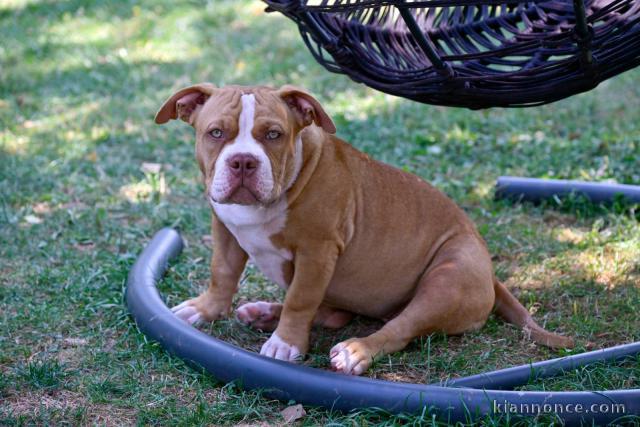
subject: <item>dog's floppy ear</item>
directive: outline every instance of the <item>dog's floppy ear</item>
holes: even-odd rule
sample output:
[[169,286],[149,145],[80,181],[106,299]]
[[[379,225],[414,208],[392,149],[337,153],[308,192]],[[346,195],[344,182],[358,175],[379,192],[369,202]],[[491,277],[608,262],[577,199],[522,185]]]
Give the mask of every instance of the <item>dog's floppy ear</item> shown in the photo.
[[155,123],[160,124],[166,123],[170,120],[179,118],[189,124],[193,125],[195,118],[195,113],[198,108],[202,106],[211,95],[216,87],[210,83],[202,83],[184,88],[178,91],[166,100],[155,116]]
[[316,99],[312,95],[301,89],[290,85],[286,85],[280,88],[278,92],[280,96],[286,103],[293,112],[301,126],[305,127],[309,125],[313,122],[324,129],[327,133],[336,134],[336,128],[333,122]]

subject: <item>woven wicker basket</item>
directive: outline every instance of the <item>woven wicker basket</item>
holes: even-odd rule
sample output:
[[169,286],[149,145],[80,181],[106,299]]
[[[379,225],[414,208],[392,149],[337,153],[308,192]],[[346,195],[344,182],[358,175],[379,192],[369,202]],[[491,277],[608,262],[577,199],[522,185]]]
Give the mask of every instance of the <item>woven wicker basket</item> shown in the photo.
[[360,0],[264,0],[268,5],[267,11],[279,11],[296,22],[305,42],[316,59],[330,71],[345,74],[378,90],[424,103],[472,108],[533,106],[551,102],[594,88],[602,81],[632,68],[640,64],[640,0],[573,0],[519,1],[473,0],[384,1]]

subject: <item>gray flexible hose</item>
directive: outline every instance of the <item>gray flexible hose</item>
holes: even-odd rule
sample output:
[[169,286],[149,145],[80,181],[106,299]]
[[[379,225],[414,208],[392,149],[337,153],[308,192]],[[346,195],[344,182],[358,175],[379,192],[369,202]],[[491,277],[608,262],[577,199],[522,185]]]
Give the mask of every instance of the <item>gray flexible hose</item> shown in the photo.
[[[605,391],[561,392],[543,391],[509,391],[443,387],[431,385],[401,383],[344,375],[267,358],[223,342],[188,325],[173,315],[163,302],[156,288],[156,284],[167,269],[169,261],[179,255],[184,244],[177,231],[166,228],[159,231],[143,251],[130,271],[126,293],[126,304],[140,330],[150,338],[159,342],[166,350],[194,366],[202,367],[217,379],[224,382],[236,381],[245,389],[262,389],[265,396],[287,402],[292,400],[303,404],[343,411],[375,407],[394,413],[422,413],[425,408],[438,415],[440,420],[452,422],[477,420],[487,415],[504,413],[502,405],[507,403],[545,412],[549,409],[570,426],[585,423],[605,424],[629,415],[640,415],[640,389]],[[619,405],[616,410],[593,411],[592,408],[615,408],[610,405]],[[582,405],[583,411],[576,411],[576,404]],[[624,406],[624,413],[619,412]],[[573,408],[570,412],[565,408]]]
[[438,384],[438,385],[450,387],[487,388],[503,390],[509,390],[536,380],[557,376],[588,365],[599,362],[620,360],[640,354],[640,342],[635,342],[579,354],[508,368],[450,380]]
[[608,183],[599,183],[579,181],[546,179],[527,178],[508,176],[500,176],[496,183],[495,195],[496,199],[508,199],[538,203],[556,197],[562,197],[574,193],[584,196],[594,203],[610,203],[614,201],[617,195],[621,195],[631,203],[640,203],[640,186]]

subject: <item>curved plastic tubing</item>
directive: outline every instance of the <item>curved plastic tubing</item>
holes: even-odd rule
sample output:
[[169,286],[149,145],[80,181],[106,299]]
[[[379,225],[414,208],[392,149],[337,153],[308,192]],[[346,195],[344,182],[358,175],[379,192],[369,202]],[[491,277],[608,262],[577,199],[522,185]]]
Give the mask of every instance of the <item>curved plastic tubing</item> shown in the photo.
[[497,179],[495,195],[496,199],[512,199],[537,203],[555,196],[564,196],[574,193],[583,195],[595,203],[612,203],[617,195],[623,195],[629,202],[640,203],[640,186],[604,183],[598,183],[578,181],[528,178],[506,176],[502,176]]
[[483,388],[510,390],[518,386],[524,385],[534,380],[556,376],[593,363],[599,362],[619,360],[640,354],[640,341],[599,350],[518,366],[450,380],[439,384],[443,386],[452,387]]
[[[143,251],[130,271],[126,293],[127,306],[141,331],[150,338],[157,341],[168,351],[190,364],[204,368],[217,379],[224,382],[237,381],[244,389],[261,389],[267,397],[343,411],[374,407],[393,412],[423,413],[425,407],[439,414],[442,420],[465,422],[493,413],[496,404],[536,405],[540,408],[559,408],[555,405],[583,405],[584,409],[596,405],[622,404],[625,409],[625,415],[640,414],[640,389],[591,392],[524,392],[441,387],[432,385],[408,384],[348,376],[267,358],[223,342],[188,325],[173,315],[163,302],[156,288],[156,284],[166,270],[169,261],[181,252],[184,243],[176,230],[166,228],[159,231]],[[556,412],[559,418],[572,425],[582,422],[603,424],[622,417],[620,413],[580,412]]]

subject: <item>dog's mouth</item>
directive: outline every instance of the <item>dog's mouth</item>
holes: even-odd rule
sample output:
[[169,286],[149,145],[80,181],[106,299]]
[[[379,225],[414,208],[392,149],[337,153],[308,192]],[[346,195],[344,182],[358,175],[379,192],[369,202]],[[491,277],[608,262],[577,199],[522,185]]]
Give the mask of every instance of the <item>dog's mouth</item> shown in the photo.
[[260,202],[259,197],[249,188],[242,185],[233,191],[227,199],[228,203],[244,205],[250,205],[255,204]]
[[213,196],[209,196],[211,204],[228,204],[249,205],[253,205],[260,204],[261,200],[259,196],[250,188],[243,185],[239,185],[233,190],[228,192],[224,198],[214,198]]

